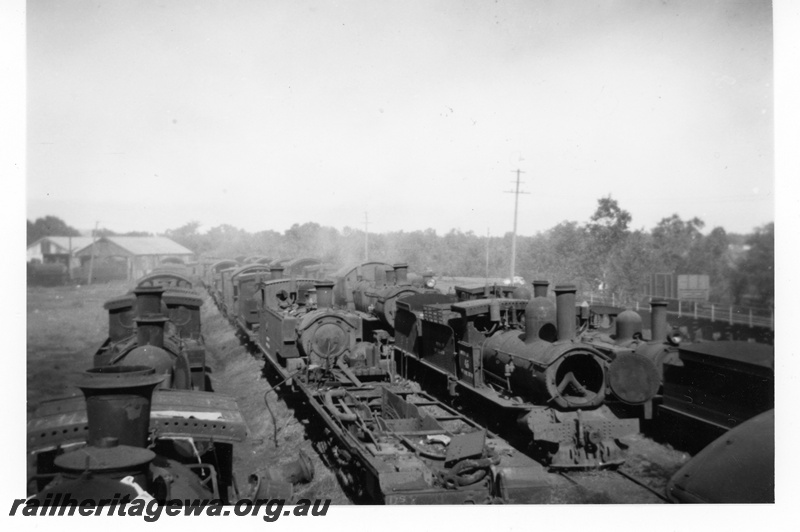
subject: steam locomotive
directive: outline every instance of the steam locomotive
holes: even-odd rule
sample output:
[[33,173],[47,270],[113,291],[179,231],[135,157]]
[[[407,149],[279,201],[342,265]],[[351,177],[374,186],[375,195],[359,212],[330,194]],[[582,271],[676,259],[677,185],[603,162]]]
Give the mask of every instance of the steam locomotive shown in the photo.
[[233,477],[233,444],[244,440],[246,427],[234,399],[214,393],[160,388],[169,376],[150,367],[138,365],[111,365],[87,370],[78,385],[84,395],[45,402],[38,407],[28,425],[28,448],[34,454],[36,472],[29,487],[38,500],[57,506],[56,497],[69,495],[76,500],[108,498],[115,494],[132,499],[155,500],[163,504],[168,501],[213,500],[226,504],[236,501],[240,495]]
[[639,432],[639,418],[619,418],[608,405],[612,401],[640,405],[650,402],[657,391],[657,368],[650,359],[633,350],[601,349],[578,337],[574,285],[562,285],[555,288],[556,304],[546,297],[548,282],[536,281],[532,299],[509,297],[471,298],[459,301],[457,296],[428,294],[406,297],[397,303],[394,346],[401,375],[432,387],[454,400],[519,446],[523,447],[555,469],[578,469],[621,465],[625,459],[623,438]]
[[235,400],[227,396],[210,392],[205,372],[205,349],[200,328],[199,308],[203,301],[192,290],[192,282],[178,273],[162,271],[141,278],[132,293],[110,300],[104,305],[109,314],[109,336],[94,355],[94,367],[84,372],[78,386],[84,395],[46,401],[37,407],[28,424],[28,447],[33,457],[35,473],[29,489],[45,500],[59,494],[88,498],[101,492],[164,502],[168,500],[211,499],[230,504],[241,495],[233,477],[233,446],[245,438],[246,427]]
[[204,390],[209,388],[205,357],[205,344],[201,330],[200,310],[203,299],[194,291],[193,284],[187,277],[170,271],[156,271],[140,279],[132,292],[109,300],[104,305],[109,315],[109,335],[94,355],[94,367],[123,364],[153,366],[158,372],[169,375],[164,386],[180,389]]
[[[221,301],[232,301],[233,322],[254,342],[278,378],[306,401],[328,436],[320,444],[322,452],[335,467],[341,483],[358,500],[391,504],[482,503],[500,500],[511,502],[547,502],[551,496],[554,479],[541,465],[511,447],[508,443],[427,394],[404,383],[394,383],[394,367],[387,337],[377,334],[377,316],[370,312],[334,307],[335,282],[285,274],[282,266],[274,265],[269,273],[232,271],[236,297],[230,300],[223,282]],[[363,298],[376,297],[371,293],[362,293],[359,308],[365,309]]]

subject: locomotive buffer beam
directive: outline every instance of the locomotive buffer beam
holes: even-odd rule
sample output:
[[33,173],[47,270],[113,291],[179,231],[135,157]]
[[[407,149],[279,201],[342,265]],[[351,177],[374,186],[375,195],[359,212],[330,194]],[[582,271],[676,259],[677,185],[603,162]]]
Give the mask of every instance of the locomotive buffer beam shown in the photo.
[[519,419],[519,424],[529,431],[535,444],[544,444],[557,449],[551,456],[549,465],[550,469],[585,469],[611,467],[621,465],[625,460],[623,446],[618,439],[639,433],[639,419],[618,419],[605,405],[593,410],[562,412],[546,407],[533,409]]

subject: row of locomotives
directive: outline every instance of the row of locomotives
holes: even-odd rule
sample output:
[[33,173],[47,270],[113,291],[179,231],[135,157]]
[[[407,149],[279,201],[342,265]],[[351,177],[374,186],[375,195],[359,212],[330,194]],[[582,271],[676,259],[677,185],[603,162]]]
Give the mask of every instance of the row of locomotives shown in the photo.
[[[240,267],[231,273],[229,284],[224,285],[223,291],[222,304],[223,311],[242,334],[246,337],[248,341],[255,342],[258,336],[259,320],[259,311],[263,302],[262,286],[266,281],[285,279],[295,279],[295,285],[298,278],[306,284],[324,271],[325,266],[317,259],[307,258],[284,261],[274,261],[270,265],[250,264]],[[292,294],[296,298],[297,292],[283,292],[279,294],[285,298],[279,302],[285,309],[293,305],[304,304],[304,300],[294,301],[288,297]]]
[[214,301],[219,307],[222,296],[222,272],[236,268],[240,265],[236,260],[228,259],[222,259],[206,267],[204,271],[204,276],[203,283]]
[[200,311],[203,300],[194,290],[176,286],[165,287],[158,279],[170,281],[174,275],[150,275],[142,278],[136,288],[131,292],[107,301],[104,305],[109,317],[108,337],[97,350],[93,358],[94,367],[129,365],[144,365],[155,368],[158,373],[166,375],[164,387],[188,390],[206,390],[211,388],[206,365],[206,349],[201,327]]
[[380,262],[368,262],[353,266],[349,266],[342,268],[333,274],[334,286],[334,306],[359,313],[364,322],[365,335],[387,345],[393,339],[398,300],[412,295],[424,293],[439,293],[435,289],[435,278],[433,272],[427,272],[413,281],[406,263],[389,264]]
[[552,478],[542,466],[447,406],[408,385],[393,383],[391,354],[364,335],[364,314],[333,307],[334,282],[291,277],[264,281],[260,289],[260,319],[258,344],[270,368],[309,406],[324,429],[316,446],[337,472],[340,482],[356,501],[393,504],[479,503],[499,501],[514,502],[549,502]]
[[233,447],[246,437],[246,427],[235,400],[231,397],[208,392],[165,388],[169,375],[144,365],[114,365],[89,369],[81,374],[77,384],[82,394],[43,402],[37,407],[28,423],[27,442],[33,473],[28,482],[29,506],[66,507],[88,499],[100,504],[130,503],[129,512],[137,501],[141,504],[155,500],[158,504],[186,504],[195,500],[215,501],[219,504],[232,504],[240,498],[254,494],[261,483],[255,479],[241,491],[233,473]]
[[472,416],[553,469],[568,470],[619,466],[624,462],[626,446],[622,439],[639,433],[639,418],[618,417],[608,405],[614,402],[644,404],[652,400],[657,390],[656,367],[648,358],[634,352],[626,352],[623,356],[596,348],[578,337],[575,298],[576,288],[572,285],[555,286],[556,303],[547,297],[548,282],[534,282],[533,298],[515,297],[470,297],[467,290],[456,290],[461,295],[421,294],[404,298],[398,302],[395,336],[396,361],[400,375],[418,381],[423,388],[450,399]]

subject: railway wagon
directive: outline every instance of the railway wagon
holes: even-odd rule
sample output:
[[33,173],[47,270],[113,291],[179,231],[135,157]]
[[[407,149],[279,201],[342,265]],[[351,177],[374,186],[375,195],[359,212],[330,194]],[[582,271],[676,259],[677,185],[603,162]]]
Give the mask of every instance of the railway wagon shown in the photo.
[[774,408],[774,346],[750,342],[718,341],[697,343],[678,347],[678,360],[664,366],[663,401],[658,410],[658,415],[663,419],[658,423],[663,436],[692,451],[701,448],[727,431],[749,419]]

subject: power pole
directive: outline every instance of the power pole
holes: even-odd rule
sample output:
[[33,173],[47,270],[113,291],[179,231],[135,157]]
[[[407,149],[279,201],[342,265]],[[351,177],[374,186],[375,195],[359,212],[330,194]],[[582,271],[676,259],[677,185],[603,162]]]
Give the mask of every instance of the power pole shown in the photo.
[[368,212],[365,211],[365,218],[364,222],[365,226],[365,231],[364,254],[365,252],[364,258],[364,262],[368,262],[369,249],[368,238],[368,227],[369,223],[368,218]]
[[485,277],[485,284],[488,285],[489,263],[489,246],[490,240],[489,233],[489,229],[487,226],[486,252],[485,263],[486,274]]
[[98,227],[100,222],[97,220],[95,228],[92,234],[93,238],[92,243],[92,250],[90,258],[90,265],[88,277],[88,285],[92,285],[93,276],[93,272],[95,252],[95,245]]
[[504,191],[507,193],[515,193],[514,223],[512,237],[512,246],[510,270],[510,279],[512,283],[515,275],[516,247],[517,218],[518,212],[518,199],[520,194],[529,194],[528,192],[520,191],[520,173],[525,173],[518,169],[512,172],[516,172],[516,189],[513,191]]

